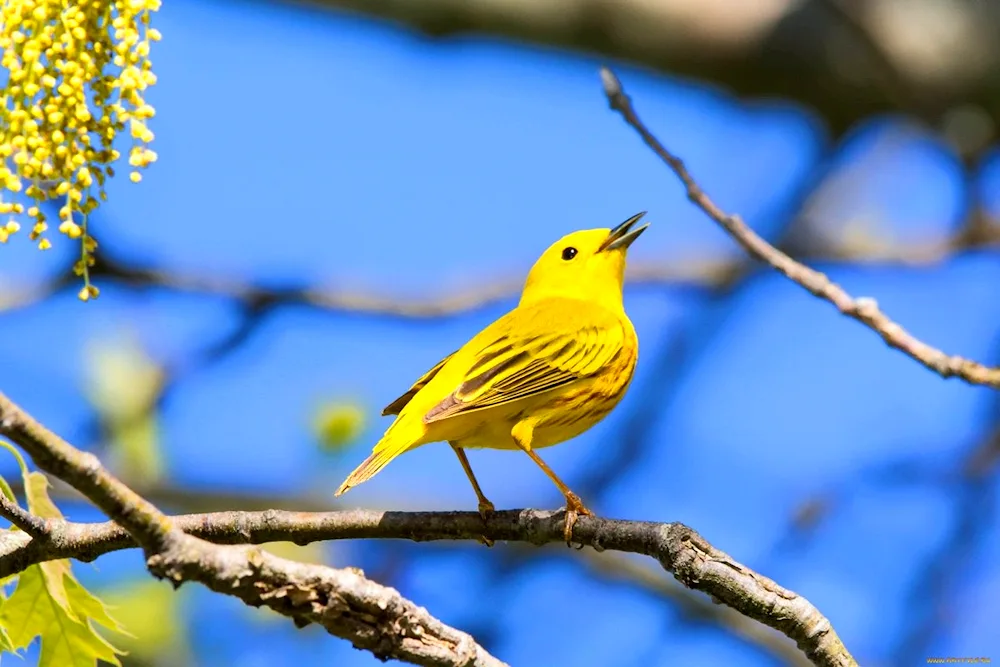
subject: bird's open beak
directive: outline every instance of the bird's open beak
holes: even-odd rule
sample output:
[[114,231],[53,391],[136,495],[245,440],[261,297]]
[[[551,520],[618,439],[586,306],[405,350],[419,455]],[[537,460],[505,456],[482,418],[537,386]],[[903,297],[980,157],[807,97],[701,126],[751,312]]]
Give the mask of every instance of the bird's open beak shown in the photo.
[[648,227],[648,223],[634,229],[633,226],[647,213],[643,211],[631,217],[619,225],[612,229],[607,238],[601,245],[598,251],[621,249],[627,249],[643,231]]

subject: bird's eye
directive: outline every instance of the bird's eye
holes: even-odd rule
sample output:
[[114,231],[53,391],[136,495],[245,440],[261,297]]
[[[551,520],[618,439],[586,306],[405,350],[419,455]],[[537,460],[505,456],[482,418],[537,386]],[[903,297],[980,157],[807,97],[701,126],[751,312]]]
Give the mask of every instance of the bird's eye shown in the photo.
[[572,260],[576,256],[578,252],[576,248],[572,247],[565,247],[562,252],[562,259],[567,261]]

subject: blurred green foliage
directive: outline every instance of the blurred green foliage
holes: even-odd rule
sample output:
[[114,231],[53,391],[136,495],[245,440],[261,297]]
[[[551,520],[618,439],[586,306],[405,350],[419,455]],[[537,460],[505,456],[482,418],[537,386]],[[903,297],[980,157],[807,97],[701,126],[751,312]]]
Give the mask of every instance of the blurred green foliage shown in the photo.
[[367,417],[364,408],[358,403],[345,400],[331,400],[320,405],[316,412],[313,423],[313,429],[321,448],[329,452],[339,452],[355,442],[364,431],[367,425]]
[[159,437],[159,423],[155,407],[163,387],[165,376],[163,369],[148,356],[135,336],[121,336],[116,340],[103,340],[89,346],[87,357],[87,381],[84,393],[97,411],[108,432],[108,461],[119,474],[134,485],[147,486],[161,480],[165,472]]
[[191,664],[187,627],[181,611],[188,588],[176,591],[161,582],[143,578],[119,584],[110,588],[102,589],[101,595],[108,607],[114,610],[119,617],[128,619],[131,635],[121,640],[122,648],[141,662],[160,664]]

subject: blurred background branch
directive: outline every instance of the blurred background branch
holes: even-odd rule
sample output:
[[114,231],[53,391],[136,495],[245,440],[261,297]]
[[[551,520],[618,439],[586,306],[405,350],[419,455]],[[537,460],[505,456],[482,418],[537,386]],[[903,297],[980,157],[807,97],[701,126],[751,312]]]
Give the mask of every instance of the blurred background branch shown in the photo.
[[392,21],[431,37],[497,36],[545,47],[565,48],[584,54],[616,58],[674,75],[709,82],[749,97],[781,97],[804,103],[819,111],[838,136],[863,118],[882,112],[901,112],[921,119],[947,136],[961,155],[977,154],[995,138],[1000,116],[1000,42],[995,40],[1000,4],[981,0],[771,0],[752,2],[724,0],[567,0],[541,3],[513,0],[311,0],[317,4]]
[[[335,312],[354,313],[404,319],[429,319],[451,316],[484,308],[516,297],[523,286],[523,277],[511,277],[438,295],[415,298],[342,290],[325,286],[277,287],[245,282],[222,275],[185,273],[172,270],[151,268],[133,260],[117,257],[105,250],[90,273],[104,282],[134,289],[164,288],[184,293],[232,299],[252,313],[262,314],[272,308],[299,305]],[[816,235],[792,235],[781,247],[804,261],[821,262],[847,262],[877,265],[928,266],[939,263],[954,253],[980,248],[1000,248],[1000,225],[979,208],[971,210],[966,224],[945,240],[921,245],[883,243],[874,237],[851,240]],[[627,279],[630,286],[687,286],[712,290],[723,289],[755,269],[750,257],[740,256],[729,260],[688,258],[680,262],[635,262],[628,267]],[[0,312],[28,307],[62,291],[76,288],[76,277],[69,268],[41,285],[22,288],[9,288],[0,292]],[[800,212],[806,225],[814,204]]]

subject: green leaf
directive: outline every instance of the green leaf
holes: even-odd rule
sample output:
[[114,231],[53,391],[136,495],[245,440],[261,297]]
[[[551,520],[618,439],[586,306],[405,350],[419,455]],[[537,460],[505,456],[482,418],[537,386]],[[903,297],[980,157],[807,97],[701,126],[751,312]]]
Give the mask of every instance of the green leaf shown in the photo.
[[[96,631],[95,623],[122,634],[125,630],[108,612],[103,603],[77,582],[72,573],[70,561],[64,559],[33,565],[18,575],[16,588],[11,596],[0,604],[0,650],[16,651],[27,647],[35,637],[41,637],[41,653],[38,667],[94,667],[98,660],[120,666],[117,655],[122,653]],[[63,515],[48,495],[48,480],[42,473],[24,471],[25,492],[29,511],[42,518],[61,519]]]
[[[33,471],[26,474],[24,478],[25,492],[29,512],[42,518],[63,519],[62,514],[48,495],[49,482],[43,473]],[[70,570],[70,563],[67,559],[42,562],[39,566],[44,577],[46,586],[53,600],[62,608],[64,612],[74,620],[78,620],[69,602],[64,582],[67,576],[72,576]]]
[[6,630],[14,650],[25,649],[35,637],[41,637],[41,650],[38,667],[95,667],[98,660],[121,667],[117,655],[122,653],[96,631],[93,622],[106,623],[112,630],[120,627],[100,604],[99,618],[91,617],[86,611],[95,611],[95,599],[74,581],[64,588],[69,593],[68,601],[76,616],[72,618],[52,596],[41,568],[35,564],[21,573],[14,594],[0,606],[0,626]]
[[[27,467],[23,457],[17,449],[12,445],[4,440],[0,440],[0,446],[8,450],[16,459],[23,476],[28,474]],[[11,502],[18,503],[12,489],[3,477],[0,475],[0,490]]]
[[8,500],[15,503],[17,502],[16,498],[12,489],[6,480],[0,475],[0,491],[6,496]]
[[64,519],[63,515],[48,495],[49,481],[43,473],[35,471],[24,474],[25,494],[29,512],[37,516],[48,519]]
[[8,450],[16,459],[23,476],[28,472],[25,460],[19,451],[12,445],[4,440],[0,440],[0,446]]
[[[122,635],[132,636],[118,621],[111,616],[105,603],[99,598],[92,594],[71,575],[65,579],[66,588],[75,610],[85,617]],[[158,582],[149,582],[160,589],[171,593],[170,587],[162,585]]]
[[[0,652],[12,652],[15,650],[10,638],[5,628],[0,625]],[[2,608],[3,601],[0,601],[0,608]]]

